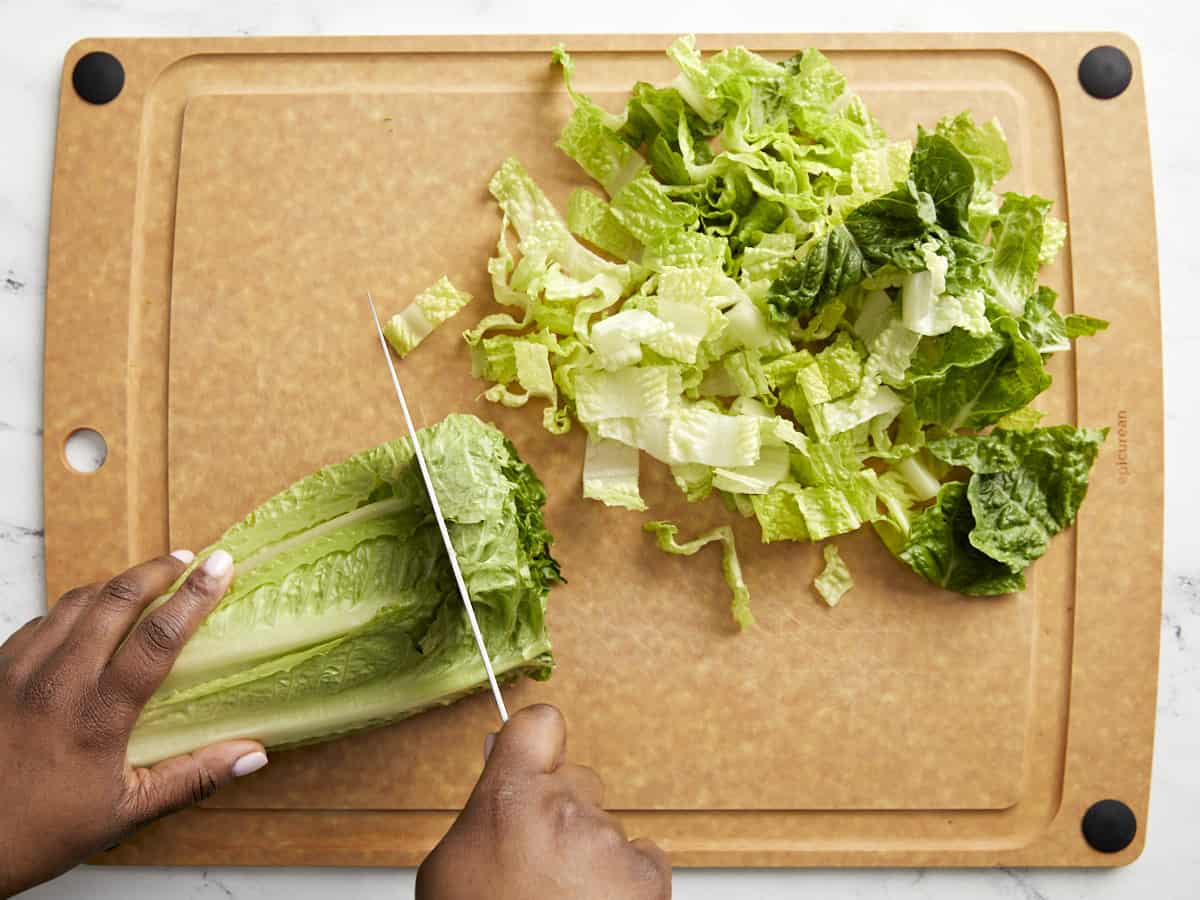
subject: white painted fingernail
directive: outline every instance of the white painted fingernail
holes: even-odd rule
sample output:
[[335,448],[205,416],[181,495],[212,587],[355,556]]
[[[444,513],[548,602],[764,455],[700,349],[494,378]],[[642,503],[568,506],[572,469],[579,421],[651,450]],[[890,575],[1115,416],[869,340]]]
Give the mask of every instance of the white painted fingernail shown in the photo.
[[243,777],[258,771],[263,768],[268,764],[268,757],[264,752],[258,751],[254,751],[239,758],[234,764],[232,768],[232,774],[236,777]]
[[494,747],[496,736],[493,732],[485,736],[484,749],[484,760],[487,761]]
[[171,552],[169,555],[186,565],[190,564],[195,559],[195,554],[191,551],[187,549],[179,549]]
[[212,577],[220,577],[226,574],[232,566],[233,560],[232,556],[225,550],[217,549],[203,562],[202,569],[205,574]]

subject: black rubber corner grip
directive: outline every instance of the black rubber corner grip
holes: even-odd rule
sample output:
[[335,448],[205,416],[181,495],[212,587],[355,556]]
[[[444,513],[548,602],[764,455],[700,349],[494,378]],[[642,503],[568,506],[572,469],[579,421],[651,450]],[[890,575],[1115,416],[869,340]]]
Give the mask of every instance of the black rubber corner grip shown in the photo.
[[1132,62],[1126,53],[1117,47],[1105,45],[1092,48],[1081,60],[1078,71],[1080,84],[1089,95],[1098,99],[1111,99],[1123,93],[1131,83],[1133,74]]
[[1113,799],[1106,799],[1093,804],[1084,815],[1082,822],[1082,832],[1089,845],[1094,849],[1103,853],[1116,853],[1122,851],[1132,843],[1137,832],[1137,819],[1130,807],[1121,801]]
[[113,55],[102,51],[94,51],[86,54],[78,60],[73,70],[72,79],[74,90],[81,99],[93,105],[104,105],[115,99],[122,92],[125,82],[125,70],[120,61]]

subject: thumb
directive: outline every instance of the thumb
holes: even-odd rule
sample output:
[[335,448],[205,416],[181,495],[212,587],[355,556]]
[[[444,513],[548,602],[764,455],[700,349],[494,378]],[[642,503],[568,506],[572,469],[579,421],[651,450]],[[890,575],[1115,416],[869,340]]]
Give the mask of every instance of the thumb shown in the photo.
[[493,772],[520,772],[528,774],[539,774],[553,771],[561,765],[565,757],[566,741],[566,725],[561,712],[555,707],[545,704],[537,704],[516,712],[485,749],[486,759],[484,777]]
[[152,767],[135,769],[131,771],[130,811],[132,820],[139,825],[203,801],[236,778],[248,775],[264,767],[268,761],[263,746],[256,741],[240,740],[211,745],[161,762]]

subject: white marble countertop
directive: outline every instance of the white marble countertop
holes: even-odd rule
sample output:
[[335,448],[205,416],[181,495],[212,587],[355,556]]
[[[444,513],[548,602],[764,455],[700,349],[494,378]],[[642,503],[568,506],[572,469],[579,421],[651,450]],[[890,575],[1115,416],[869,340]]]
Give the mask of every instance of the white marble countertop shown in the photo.
[[[60,66],[65,49],[80,36],[118,35],[438,33],[635,31],[642,32],[808,31],[1121,30],[1140,42],[1148,96],[1157,206],[1165,344],[1167,431],[1167,528],[1158,724],[1148,845],[1140,861],[1124,869],[1098,872],[1057,870],[679,871],[674,895],[682,900],[760,898],[1030,898],[1034,900],[1195,897],[1200,878],[1200,842],[1196,841],[1200,788],[1200,542],[1185,537],[1187,518],[1200,508],[1200,473],[1184,464],[1200,441],[1200,406],[1192,392],[1200,383],[1200,255],[1195,248],[1200,202],[1200,130],[1195,113],[1200,63],[1194,40],[1200,21],[1195,11],[1163,3],[1043,2],[1016,0],[986,6],[936,0],[908,3],[862,0],[855,3],[701,0],[664,5],[618,0],[581,4],[550,0],[443,0],[422,4],[252,0],[0,0],[0,42],[4,50],[0,92],[0,639],[44,608],[41,458],[43,310],[49,199]],[[39,898],[124,898],[132,896],[304,900],[339,894],[367,898],[412,896],[412,871],[282,869],[80,869],[28,895]]]

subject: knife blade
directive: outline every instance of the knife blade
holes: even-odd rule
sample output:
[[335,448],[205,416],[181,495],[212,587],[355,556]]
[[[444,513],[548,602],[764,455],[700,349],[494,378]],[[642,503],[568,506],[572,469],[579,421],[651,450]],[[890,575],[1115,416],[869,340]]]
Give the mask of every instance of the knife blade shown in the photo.
[[482,660],[502,724],[508,722],[508,712],[496,678],[488,650],[481,632],[448,530],[417,436],[416,431],[403,390],[401,386],[372,296],[368,290],[367,298],[370,309],[413,448],[415,456],[447,554],[455,581],[471,627],[475,642]]

